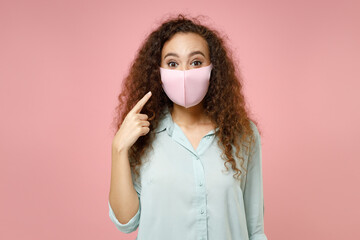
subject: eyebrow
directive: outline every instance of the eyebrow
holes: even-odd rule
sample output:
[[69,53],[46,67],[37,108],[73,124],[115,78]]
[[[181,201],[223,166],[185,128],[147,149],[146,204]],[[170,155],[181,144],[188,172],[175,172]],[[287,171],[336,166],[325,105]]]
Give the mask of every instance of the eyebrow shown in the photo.
[[[200,51],[193,51],[195,52],[191,52],[188,56],[189,57],[194,56],[192,55],[200,54],[204,56],[205,58],[205,55]],[[173,56],[178,57],[180,56],[175,53],[169,53],[165,55],[164,58],[164,59],[169,56]]]

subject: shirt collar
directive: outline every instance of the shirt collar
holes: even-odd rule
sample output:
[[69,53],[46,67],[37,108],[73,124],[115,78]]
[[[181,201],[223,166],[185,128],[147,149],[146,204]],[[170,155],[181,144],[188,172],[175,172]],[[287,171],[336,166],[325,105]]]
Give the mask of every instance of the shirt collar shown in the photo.
[[[168,107],[166,106],[164,110],[161,118],[159,121],[158,126],[154,131],[156,133],[158,133],[164,130],[166,130],[168,135],[171,137],[174,129],[174,124],[176,124],[173,120],[170,112]],[[210,132],[205,135],[206,136],[215,134],[215,132],[218,132],[219,128],[220,127],[215,127],[217,128],[210,131]]]
[[174,123],[172,119],[171,114],[167,106],[166,106],[161,115],[161,119],[159,120],[158,127],[153,131],[156,133],[163,132],[161,131],[166,130],[167,132],[170,136],[172,135],[172,131],[174,126]]

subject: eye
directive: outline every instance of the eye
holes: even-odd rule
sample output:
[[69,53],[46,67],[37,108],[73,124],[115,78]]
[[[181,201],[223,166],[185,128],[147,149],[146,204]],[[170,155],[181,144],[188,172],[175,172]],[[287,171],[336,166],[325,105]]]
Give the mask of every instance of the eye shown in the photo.
[[195,63],[200,63],[195,65],[195,66],[199,66],[203,63],[200,61],[196,60],[192,62]]
[[172,64],[172,63],[176,64],[176,63],[171,61],[171,62],[166,63],[169,65],[167,66],[174,67],[176,66],[170,64]]

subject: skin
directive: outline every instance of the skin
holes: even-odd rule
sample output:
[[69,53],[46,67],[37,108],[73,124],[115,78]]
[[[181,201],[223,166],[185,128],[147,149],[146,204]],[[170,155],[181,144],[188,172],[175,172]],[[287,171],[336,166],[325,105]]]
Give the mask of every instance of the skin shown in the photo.
[[[177,33],[163,45],[161,60],[161,67],[163,68],[181,70],[186,70],[204,67],[210,65],[210,57],[207,41],[197,34],[193,33]],[[205,115],[202,103],[204,102],[202,100],[200,103],[189,108],[186,108],[173,102],[173,110],[171,113],[173,121],[180,127],[194,148],[195,150],[203,136],[207,134],[210,130],[215,129],[215,124]],[[199,53],[192,55],[188,55],[195,51],[199,51],[204,54]],[[171,55],[167,55],[174,52],[177,56]]]
[[110,204],[118,221],[123,224],[127,223],[137,212],[139,208],[139,199],[133,184],[132,179],[128,153],[129,148],[135,143],[140,136],[146,135],[149,131],[149,127],[150,123],[146,114],[140,113],[143,107],[150,98],[152,93],[148,93],[142,97],[126,116],[115,136],[112,143],[112,158],[111,177],[109,199]]

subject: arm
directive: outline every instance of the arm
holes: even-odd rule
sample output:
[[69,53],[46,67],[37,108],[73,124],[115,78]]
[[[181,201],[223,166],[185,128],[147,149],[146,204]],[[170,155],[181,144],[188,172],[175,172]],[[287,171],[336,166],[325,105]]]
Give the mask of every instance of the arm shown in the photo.
[[119,230],[125,233],[130,233],[134,231],[138,228],[140,216],[141,209],[140,202],[140,193],[141,189],[139,185],[135,184],[133,180],[133,175],[132,175],[128,158],[128,151],[126,150],[119,152],[113,149],[112,154],[111,180],[108,205],[109,207],[109,216],[111,220]]
[[254,131],[255,143],[252,148],[250,152],[247,168],[246,180],[245,184],[244,195],[244,200],[248,233],[249,235],[249,240],[268,240],[264,232],[264,203],[263,192],[262,169],[262,160],[261,143],[261,139],[259,133],[255,124],[251,121],[251,125]]

